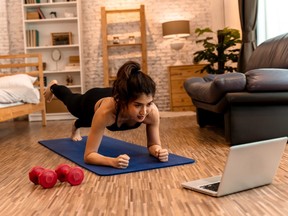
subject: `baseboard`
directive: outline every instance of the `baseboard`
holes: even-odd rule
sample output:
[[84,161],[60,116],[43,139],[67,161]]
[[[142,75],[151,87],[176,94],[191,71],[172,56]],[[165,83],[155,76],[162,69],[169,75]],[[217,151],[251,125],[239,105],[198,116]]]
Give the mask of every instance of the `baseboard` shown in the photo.
[[[46,113],[46,117],[47,121],[58,120],[70,120],[75,119],[75,117],[69,113]],[[42,121],[42,117],[41,113],[34,113],[29,115],[29,121],[33,122],[34,121]]]

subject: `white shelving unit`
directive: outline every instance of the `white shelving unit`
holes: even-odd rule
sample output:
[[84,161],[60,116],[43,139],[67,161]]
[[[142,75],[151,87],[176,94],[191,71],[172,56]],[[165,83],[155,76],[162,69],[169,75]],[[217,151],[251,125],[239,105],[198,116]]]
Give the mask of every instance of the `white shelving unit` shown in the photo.
[[[72,1],[60,0],[22,0],[23,10],[23,20],[24,48],[26,53],[42,53],[43,61],[46,65],[43,66],[44,78],[48,84],[52,79],[56,79],[59,84],[65,85],[75,92],[83,93],[84,89],[83,88],[82,51],[81,32],[81,1],[79,0]],[[51,120],[70,119],[74,118],[66,109],[62,103],[56,99],[53,99],[51,103],[46,104],[47,120]],[[56,50],[60,51],[61,55],[61,59],[55,62],[52,58],[52,52]],[[29,120],[40,120],[40,115],[34,114],[29,116]],[[27,31],[38,30],[38,36],[31,36]],[[73,82],[68,86],[66,80],[68,76],[73,78]],[[52,33],[60,33],[65,37],[60,36],[52,38]],[[72,61],[71,63],[71,56],[75,61],[75,57],[79,56],[79,63]],[[40,16],[39,9],[40,9],[45,18]],[[69,38],[69,42],[67,43],[67,38]],[[38,12],[39,18],[36,16]],[[38,43],[34,43],[38,40]]]

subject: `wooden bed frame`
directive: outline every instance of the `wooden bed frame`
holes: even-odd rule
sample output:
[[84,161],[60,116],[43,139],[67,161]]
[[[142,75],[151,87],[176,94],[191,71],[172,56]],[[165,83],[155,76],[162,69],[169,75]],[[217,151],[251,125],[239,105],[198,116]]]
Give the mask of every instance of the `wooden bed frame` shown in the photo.
[[[41,111],[42,119],[42,125],[45,126],[46,124],[46,114],[44,92],[44,81],[43,74],[42,55],[34,53],[32,54],[27,54],[5,55],[0,55],[0,77],[18,74],[29,74],[27,75],[38,77],[38,80],[34,84],[35,87],[39,88],[40,94],[40,102],[37,104],[24,104],[18,105],[2,108],[0,108],[0,122],[1,122],[18,117]],[[18,70],[16,72],[10,71],[10,69]],[[8,72],[2,72],[5,70]],[[17,62],[19,63],[12,63]]]

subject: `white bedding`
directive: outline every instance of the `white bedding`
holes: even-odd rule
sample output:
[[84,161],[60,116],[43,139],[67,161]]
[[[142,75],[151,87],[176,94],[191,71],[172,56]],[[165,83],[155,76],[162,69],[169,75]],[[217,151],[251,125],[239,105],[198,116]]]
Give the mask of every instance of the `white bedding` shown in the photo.
[[3,108],[5,108],[15,106],[25,104],[22,102],[15,102],[17,103],[3,104],[0,103],[0,109]]
[[33,84],[36,80],[38,78],[23,74],[18,74],[16,75],[0,77],[0,104],[9,104],[17,102],[31,103],[35,104],[39,103],[40,97],[39,90],[34,87]]

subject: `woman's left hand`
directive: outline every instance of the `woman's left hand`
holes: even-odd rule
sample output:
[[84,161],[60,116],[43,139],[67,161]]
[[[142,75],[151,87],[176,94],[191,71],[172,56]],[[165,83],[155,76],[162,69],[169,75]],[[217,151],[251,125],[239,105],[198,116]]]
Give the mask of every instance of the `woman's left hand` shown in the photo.
[[167,149],[159,149],[157,152],[157,156],[160,161],[163,162],[167,162],[168,160],[169,153]]

